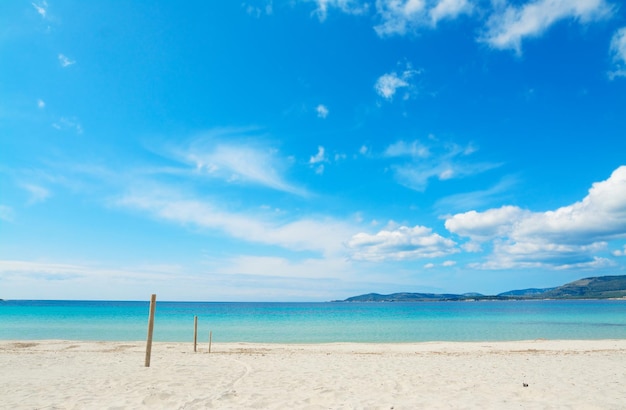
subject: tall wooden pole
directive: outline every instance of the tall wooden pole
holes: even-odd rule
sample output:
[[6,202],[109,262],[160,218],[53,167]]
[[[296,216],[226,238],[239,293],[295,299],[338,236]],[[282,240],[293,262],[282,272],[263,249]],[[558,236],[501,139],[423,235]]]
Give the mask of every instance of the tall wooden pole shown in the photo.
[[196,316],[194,316],[194,352],[197,352],[197,333],[198,317]]
[[145,363],[145,367],[150,367],[150,363],[152,343],[153,336],[154,322],[154,318],[156,303],[156,294],[152,294],[151,296],[149,316],[148,327],[148,331],[146,348]]

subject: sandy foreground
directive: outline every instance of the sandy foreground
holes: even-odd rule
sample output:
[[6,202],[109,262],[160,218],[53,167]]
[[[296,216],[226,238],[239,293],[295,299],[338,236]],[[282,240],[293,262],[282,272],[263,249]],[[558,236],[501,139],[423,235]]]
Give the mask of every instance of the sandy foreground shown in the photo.
[[0,341],[0,408],[13,409],[193,409],[216,408],[241,409],[437,409],[493,408],[498,409],[566,408],[577,409],[626,409],[626,340],[570,341],[537,340],[520,342],[369,344],[348,343],[299,345],[234,343],[224,344],[214,343],[210,354],[206,345],[199,345],[195,354],[192,343],[155,343],[152,348],[151,367],[144,367],[145,342],[7,341]]

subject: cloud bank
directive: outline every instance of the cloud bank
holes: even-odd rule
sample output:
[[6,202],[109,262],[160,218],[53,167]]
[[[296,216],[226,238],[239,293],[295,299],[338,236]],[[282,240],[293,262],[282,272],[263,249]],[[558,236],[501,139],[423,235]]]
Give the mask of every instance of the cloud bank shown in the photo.
[[458,252],[455,242],[432,232],[432,229],[422,226],[408,227],[402,226],[393,230],[382,230],[375,234],[359,233],[355,235],[347,242],[347,246],[353,251],[352,257],[357,260],[362,260],[379,262],[389,260],[407,260],[421,258],[433,258],[445,256]]
[[594,183],[587,196],[580,201],[553,211],[534,212],[514,206],[505,206],[481,212],[472,211],[454,215],[445,221],[445,227],[451,232],[479,243],[490,241],[493,245],[493,252],[488,261],[480,265],[486,268],[541,267],[565,268],[584,267],[594,267],[610,264],[609,260],[598,257],[597,253],[606,250],[608,241],[626,238],[626,166],[621,166],[605,181]]

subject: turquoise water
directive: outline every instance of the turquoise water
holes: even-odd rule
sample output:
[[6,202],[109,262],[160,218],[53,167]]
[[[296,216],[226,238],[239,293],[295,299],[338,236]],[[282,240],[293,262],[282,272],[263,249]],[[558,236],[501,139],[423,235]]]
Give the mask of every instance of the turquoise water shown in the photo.
[[[487,341],[544,339],[626,339],[626,301],[608,300],[581,300],[577,301],[508,301],[474,302],[374,303],[253,303],[157,302],[154,335],[154,341],[193,341],[193,317],[198,316],[199,341],[208,340],[209,331],[213,331],[213,340],[217,342],[321,343],[330,342],[409,342],[432,341]],[[0,339],[36,340],[47,339],[129,341],[146,340],[149,302],[79,301],[0,301]]]

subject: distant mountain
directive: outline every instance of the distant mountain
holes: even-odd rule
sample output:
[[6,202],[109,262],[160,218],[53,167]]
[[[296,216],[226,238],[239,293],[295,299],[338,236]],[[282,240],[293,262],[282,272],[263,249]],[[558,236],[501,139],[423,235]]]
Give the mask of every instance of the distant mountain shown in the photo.
[[396,293],[388,295],[384,295],[373,293],[352,297],[343,301],[348,302],[395,302],[399,301],[408,302],[426,301],[449,300],[457,300],[462,295],[450,294],[442,294],[420,293],[408,293],[404,292],[402,293]]
[[608,276],[584,278],[558,287],[550,288],[533,288],[509,291],[495,295],[484,295],[477,293],[453,294],[413,293],[404,292],[385,295],[374,293],[351,297],[338,302],[413,302],[436,301],[460,301],[483,300],[517,300],[540,299],[593,299],[626,298],[626,275],[619,276]]
[[514,290],[501,293],[496,296],[522,296],[533,297],[544,293],[555,289],[557,288],[546,288],[542,289],[538,288],[531,288],[527,289],[519,290]]

